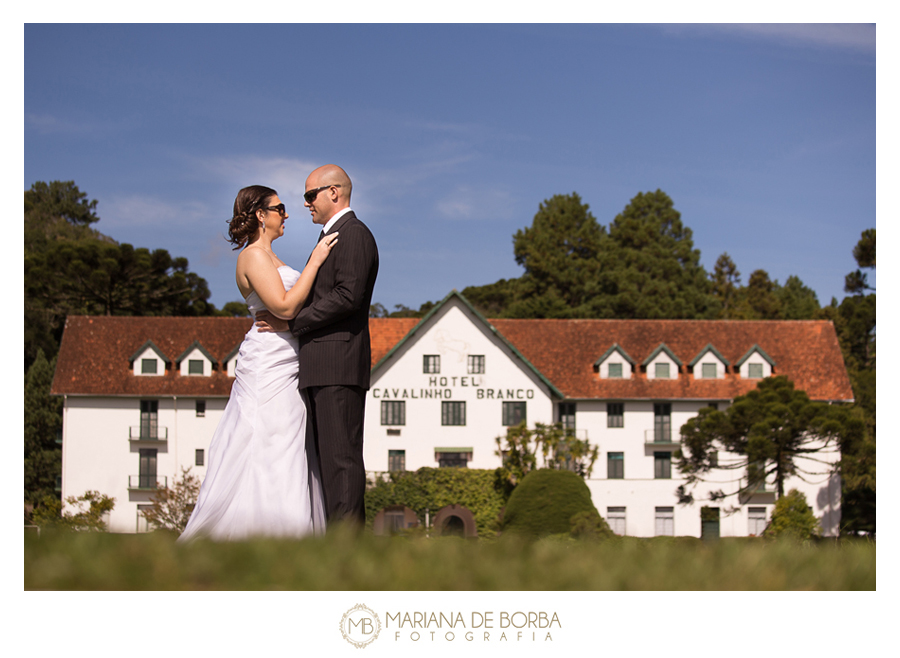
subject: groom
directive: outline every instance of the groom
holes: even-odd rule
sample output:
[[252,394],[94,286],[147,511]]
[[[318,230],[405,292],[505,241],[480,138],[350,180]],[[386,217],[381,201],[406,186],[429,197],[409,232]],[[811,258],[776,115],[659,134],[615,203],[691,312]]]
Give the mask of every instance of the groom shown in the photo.
[[304,198],[314,223],[324,227],[319,239],[330,233],[339,232],[338,243],[320,269],[306,303],[294,319],[286,322],[266,313],[257,316],[257,326],[264,330],[269,326],[276,331],[290,330],[299,340],[299,387],[306,390],[309,407],[309,425],[319,458],[328,524],[340,521],[364,524],[365,469],[363,462],[363,431],[365,400],[370,381],[371,359],[368,315],[379,262],[377,246],[371,233],[349,207],[352,185],[345,171],[336,165],[325,165],[314,170],[307,178]]

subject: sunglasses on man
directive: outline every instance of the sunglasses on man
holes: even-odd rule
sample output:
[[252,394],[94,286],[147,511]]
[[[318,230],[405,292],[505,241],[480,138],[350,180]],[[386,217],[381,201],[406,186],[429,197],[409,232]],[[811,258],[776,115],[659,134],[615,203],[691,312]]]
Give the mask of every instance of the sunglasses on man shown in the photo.
[[322,191],[331,187],[341,187],[341,184],[336,184],[332,185],[328,185],[316,188],[305,192],[303,196],[307,204],[308,203],[312,203],[317,197],[318,193]]

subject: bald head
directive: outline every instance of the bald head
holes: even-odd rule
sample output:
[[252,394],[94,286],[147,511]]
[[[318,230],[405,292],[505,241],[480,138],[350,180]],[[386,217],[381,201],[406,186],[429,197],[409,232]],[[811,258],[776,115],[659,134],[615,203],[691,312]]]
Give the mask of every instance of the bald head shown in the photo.
[[352,189],[352,184],[349,177],[341,167],[333,164],[329,164],[320,167],[311,172],[306,180],[305,191],[308,193],[315,190],[320,190],[311,202],[307,201],[304,205],[310,210],[314,223],[324,225],[333,215],[349,206]]
[[[307,189],[329,185],[339,186],[340,194],[349,204],[352,188],[352,184],[349,177],[341,167],[333,164],[327,164],[316,169],[312,172],[307,180]],[[313,186],[309,183],[314,179],[317,181]]]

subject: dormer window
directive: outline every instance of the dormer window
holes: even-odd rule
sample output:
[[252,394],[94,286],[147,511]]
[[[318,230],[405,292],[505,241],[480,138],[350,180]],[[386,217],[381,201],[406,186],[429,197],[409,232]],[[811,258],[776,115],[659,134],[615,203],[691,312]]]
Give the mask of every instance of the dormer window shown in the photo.
[[169,361],[160,349],[151,340],[147,340],[131,357],[130,362],[134,376],[164,376]]
[[672,379],[677,378],[682,363],[666,345],[662,342],[650,355],[642,364],[646,371],[648,379]]
[[775,367],[775,362],[758,345],[754,345],[735,365],[735,368],[743,379],[761,379],[771,376]]
[[234,378],[236,369],[237,359],[240,349],[240,343],[224,358],[225,369],[228,377]]
[[716,349],[712,344],[707,344],[694,359],[690,362],[689,367],[693,369],[694,379],[721,379],[725,377],[729,363]]
[[182,376],[211,376],[213,369],[217,362],[211,355],[198,341],[194,341],[180,356],[176,362]]
[[594,363],[595,366],[601,379],[630,379],[635,363],[631,357],[617,344],[615,344]]

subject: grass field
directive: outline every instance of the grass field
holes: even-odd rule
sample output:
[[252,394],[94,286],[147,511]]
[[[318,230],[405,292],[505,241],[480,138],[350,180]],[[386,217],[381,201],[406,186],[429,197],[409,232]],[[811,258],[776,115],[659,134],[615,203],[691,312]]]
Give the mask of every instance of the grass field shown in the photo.
[[690,538],[622,539],[604,544],[556,537],[528,543],[508,537],[489,542],[447,538],[350,536],[336,533],[324,537],[295,540],[262,539],[231,543],[196,542],[177,546],[172,535],[156,533],[138,535],[44,532],[40,537],[26,534],[24,552],[24,589],[29,590],[615,590],[874,590],[876,586],[875,544],[863,541],[824,542],[805,545],[735,539],[706,543]]

